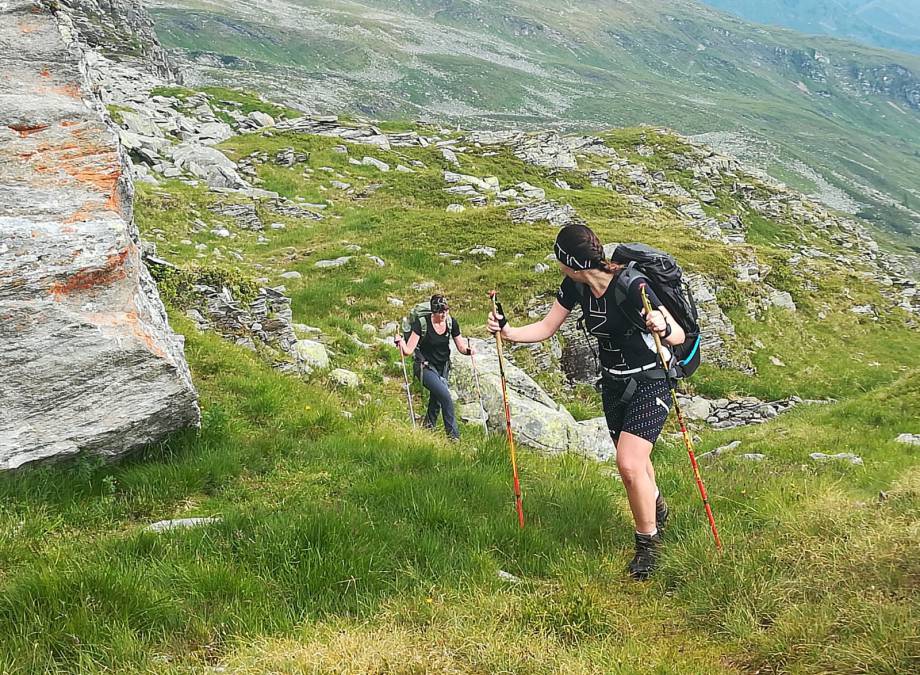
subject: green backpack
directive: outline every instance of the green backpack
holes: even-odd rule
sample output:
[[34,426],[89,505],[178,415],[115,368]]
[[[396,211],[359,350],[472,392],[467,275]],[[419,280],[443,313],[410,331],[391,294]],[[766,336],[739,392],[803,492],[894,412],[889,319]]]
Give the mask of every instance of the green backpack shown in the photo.
[[[421,336],[422,341],[425,337],[427,332],[428,323],[425,319],[431,316],[432,312],[430,306],[430,302],[423,302],[415,305],[410,311],[407,316],[403,317],[401,324],[403,334],[403,338],[407,343],[412,332],[412,325],[417,319],[420,324]],[[450,335],[452,331],[452,317],[447,315],[447,334]]]

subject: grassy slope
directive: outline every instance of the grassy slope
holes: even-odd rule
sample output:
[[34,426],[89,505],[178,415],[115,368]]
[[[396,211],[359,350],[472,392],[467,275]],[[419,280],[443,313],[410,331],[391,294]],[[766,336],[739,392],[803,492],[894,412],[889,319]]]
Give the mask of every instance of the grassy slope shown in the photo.
[[[861,215],[916,246],[917,225],[906,212],[861,195],[855,183],[874,187],[917,213],[920,202],[912,176],[920,175],[919,114],[901,101],[901,112],[890,106],[887,97],[861,94],[813,74],[815,50],[827,56],[835,68],[846,71],[851,64],[865,72],[874,67],[895,63],[920,74],[919,58],[831,40],[807,38],[790,31],[754,27],[691,3],[588,3],[559,7],[527,2],[488,3],[390,3],[379,0],[363,8],[330,0],[315,7],[301,26],[290,7],[279,7],[272,19],[240,10],[216,10],[180,0],[157,10],[158,31],[165,44],[179,49],[212,51],[249,60],[242,70],[210,71],[210,75],[231,83],[256,75],[263,86],[292,101],[325,102],[329,75],[335,76],[336,102],[378,117],[413,116],[423,113],[484,124],[562,124],[579,128],[646,123],[662,124],[689,133],[736,130],[772,143],[782,162],[799,159],[866,205]],[[394,13],[388,20],[366,7]]]
[[[507,156],[463,158],[465,172],[498,175],[504,186],[526,179],[576,207],[608,240],[638,238],[675,250],[687,265],[720,280],[743,347],[760,338],[768,347],[752,355],[761,372],[754,380],[707,368],[694,385],[715,395],[741,391],[771,398],[791,393],[842,398],[838,405],[804,407],[757,428],[701,433],[700,452],[738,438],[742,452],[764,452],[770,459],[753,465],[731,455],[704,469],[727,548],[723,556],[714,554],[681,446],[667,436],[656,449],[660,483],[674,510],[664,570],[642,586],[623,579],[631,535],[624,494],[607,466],[521,454],[528,527],[519,533],[513,516],[505,445],[468,427],[460,448],[406,427],[401,401],[399,363],[390,347],[359,350],[348,337],[363,325],[396,318],[386,296],[416,300],[405,288],[414,280],[437,279],[452,298],[467,332],[481,332],[484,287],[497,283],[516,317],[533,294],[553,291],[557,275],[530,272],[549,250],[554,231],[541,225],[514,227],[498,208],[445,215],[441,160],[434,150],[350,150],[395,162],[422,159],[429,168],[412,175],[353,166],[322,137],[246,136],[225,144],[234,155],[294,145],[309,152],[313,176],[267,164],[259,169],[266,187],[309,201],[332,200],[321,223],[262,216],[288,224],[262,246],[247,232],[230,242],[190,231],[193,218],[219,222],[205,207],[215,196],[175,183],[166,191],[142,187],[137,212],[142,230],[163,229],[160,254],[177,261],[198,260],[184,238],[244,254],[243,272],[274,277],[284,269],[299,269],[305,278],[289,284],[296,320],[323,327],[339,365],[360,371],[366,385],[359,391],[336,391],[321,373],[304,382],[273,372],[244,350],[198,333],[177,313],[172,322],[188,339],[188,355],[202,398],[204,426],[112,468],[84,462],[0,479],[0,672],[205,671],[218,662],[237,672],[320,670],[358,672],[736,672],[740,670],[907,671],[918,655],[910,636],[916,634],[920,476],[917,457],[892,439],[918,422],[920,377],[909,365],[920,351],[920,337],[901,328],[896,314],[878,322],[853,319],[843,303],[884,302],[857,274],[828,266],[814,292],[783,271],[781,243],[798,235],[789,222],[756,221],[754,251],[775,265],[771,282],[794,293],[799,313],[769,313],[761,323],[744,319],[742,290],[734,285],[723,246],[700,242],[674,218],[633,213],[620,195],[599,189],[557,191],[544,173]],[[679,151],[676,140],[645,130],[622,130],[606,136],[623,153],[686,181],[660,154],[646,160],[632,152],[637,142]],[[155,536],[140,531],[150,520],[191,515],[222,515],[219,526]],[[457,253],[478,243],[496,247],[496,259],[452,265],[437,252]],[[332,167],[353,185],[384,184],[362,201],[328,188]],[[816,465],[806,458],[811,451],[858,453],[866,465]],[[317,273],[313,261],[346,253],[347,242],[364,247],[346,267]],[[499,568],[525,579],[517,586],[496,579]],[[386,259],[380,269],[361,256],[367,251]],[[726,195],[719,195],[723,213],[737,207]],[[771,366],[769,355],[779,355],[787,367]],[[824,323],[816,317],[825,304],[832,306]]]

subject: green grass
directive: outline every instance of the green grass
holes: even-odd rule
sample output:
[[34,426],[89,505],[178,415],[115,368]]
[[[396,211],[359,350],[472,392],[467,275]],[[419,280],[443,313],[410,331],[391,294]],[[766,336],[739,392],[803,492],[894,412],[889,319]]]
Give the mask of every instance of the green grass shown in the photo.
[[[305,384],[272,372],[240,349],[197,334],[178,321],[189,337],[188,352],[205,411],[202,432],[183,434],[135,459],[110,467],[87,463],[0,478],[0,585],[0,667],[5,672],[184,671],[224,660],[245,672],[343,660],[345,668],[389,663],[399,671],[399,654],[411,651],[418,670],[450,666],[465,672],[506,668],[517,671],[592,670],[591,663],[663,669],[734,671],[761,667],[806,670],[905,670],[916,653],[908,637],[916,607],[918,538],[907,536],[920,510],[920,473],[915,456],[891,441],[920,404],[920,381],[915,374],[837,406],[802,409],[761,427],[705,435],[701,450],[730,437],[742,439],[745,451],[768,453],[767,464],[750,465],[730,456],[704,469],[727,548],[722,557],[714,553],[681,447],[665,441],[658,452],[659,481],[675,512],[663,572],[646,586],[627,582],[621,571],[631,541],[623,490],[603,467],[573,457],[551,460],[523,452],[521,462],[528,526],[518,532],[510,501],[505,444],[468,430],[460,449],[394,422],[395,406],[359,405],[351,421],[339,414],[344,403],[318,383]],[[158,536],[141,531],[143,524],[163,517],[222,516],[221,524]],[[811,450],[860,452],[866,466],[811,465],[804,455]],[[499,568],[525,579],[511,587],[495,578]],[[375,633],[382,638],[378,647],[356,645]],[[890,494],[884,504],[872,505],[880,488]]]
[[[497,176],[504,187],[526,179],[577,210],[607,241],[643,240],[675,252],[683,264],[714,279],[738,334],[732,346],[758,366],[757,377],[705,365],[687,386],[704,394],[839,399],[836,404],[800,406],[766,424],[721,432],[695,427],[699,454],[736,439],[742,447],[702,467],[726,549],[715,553],[674,420],[656,447],[656,471],[673,512],[662,571],[645,585],[624,578],[633,537],[624,493],[612,467],[572,457],[544,458],[522,448],[519,457],[528,527],[516,527],[504,440],[465,426],[459,447],[406,425],[400,364],[389,344],[360,349],[350,337],[405,312],[387,304],[392,295],[411,304],[430,293],[407,290],[411,283],[431,279],[449,297],[466,334],[484,335],[485,291],[497,286],[513,321],[523,322],[534,296],[551,297],[560,276],[531,270],[552,249],[553,227],[512,225],[503,206],[447,214],[443,159],[434,148],[378,150],[349,144],[349,155],[406,164],[421,160],[413,175],[351,165],[335,139],[281,134],[236,137],[221,146],[234,157],[292,147],[310,156],[305,166],[259,166],[265,188],[328,205],[320,222],[278,216],[259,204],[262,221],[287,227],[263,232],[268,244],[208,210],[223,196],[177,182],[138,186],[137,223],[161,254],[185,270],[159,279],[201,395],[203,425],[113,466],[89,459],[0,477],[0,672],[212,672],[215,665],[233,672],[907,672],[915,665],[920,501],[918,454],[892,439],[920,425],[919,337],[861,275],[863,266],[810,260],[807,274],[792,273],[784,245],[799,226],[784,220],[752,219],[749,252],[771,266],[770,283],[793,294],[799,311],[770,310],[751,320],[746,304],[758,291],[735,281],[730,248],[701,240],[670,212],[634,212],[621,195],[599,188],[559,191],[548,175],[509,156],[462,155],[462,172]],[[288,286],[295,321],[321,327],[336,366],[355,370],[365,383],[359,390],[337,389],[323,372],[298,379],[275,372],[255,354],[195,330],[180,312],[195,302],[189,286],[200,274],[250,293],[253,276]],[[679,181],[681,173],[668,157],[641,158],[633,151],[640,142],[679,153],[677,139],[644,129],[611,131],[607,141],[632,159]],[[557,373],[543,372],[538,379],[581,420],[601,413],[592,387],[564,388]],[[153,520],[218,515],[218,525],[157,535],[142,531]],[[854,452],[865,465],[813,463],[810,452]],[[238,236],[227,240],[194,230],[194,219],[227,226]],[[881,309],[878,322],[854,316],[847,308],[869,302]],[[317,271],[316,260],[352,254],[343,268]],[[481,243],[497,248],[495,259],[472,257],[462,251]],[[715,215],[735,212],[739,205],[724,194],[714,206]],[[355,195],[330,187],[333,179],[353,184]],[[742,460],[743,452],[768,455],[762,464]],[[498,579],[499,569],[520,577],[520,585]],[[302,280],[280,280],[281,271],[300,270]],[[829,233],[809,242],[832,251]],[[378,268],[365,254],[381,255],[387,266]]]

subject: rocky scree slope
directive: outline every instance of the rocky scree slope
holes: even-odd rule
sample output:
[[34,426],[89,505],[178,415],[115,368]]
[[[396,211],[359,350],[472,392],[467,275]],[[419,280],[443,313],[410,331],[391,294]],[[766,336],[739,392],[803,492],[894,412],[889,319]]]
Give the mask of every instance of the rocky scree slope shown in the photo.
[[4,345],[0,382],[0,469],[16,468],[33,462],[87,451],[110,458],[157,441],[174,430],[199,423],[198,401],[183,354],[183,340],[171,330],[155,285],[141,259],[140,241],[133,220],[133,186],[127,162],[117,137],[107,125],[92,93],[91,64],[66,19],[61,25],[44,4],[22,0],[0,3],[0,65],[5,76],[0,85],[0,334]]
[[[804,296],[819,289],[824,277],[847,270],[881,286],[884,305],[843,300],[852,320],[880,321],[893,309],[911,326],[920,304],[909,260],[883,253],[862,224],[823,208],[758,171],[667,130],[648,128],[595,136],[519,131],[453,131],[433,126],[392,125],[302,114],[240,91],[155,87],[145,92],[113,82],[108,85],[124,145],[129,148],[136,178],[142,182],[151,261],[164,285],[185,288],[175,299],[197,326],[259,351],[279,368],[310,378],[327,376],[335,386],[353,387],[376,377],[382,362],[355,357],[354,350],[376,355],[396,328],[391,316],[467,268],[517,267],[534,284],[553,262],[518,252],[500,264],[514,242],[496,248],[475,220],[477,212],[526,239],[568,223],[596,219],[596,214],[581,214],[579,205],[617,204],[617,224],[636,220],[657,238],[664,228],[677,234],[677,247],[690,250],[689,279],[702,313],[707,361],[722,369],[754,375],[751,355],[765,345],[740,347],[736,328],[718,299],[728,297],[752,321],[771,311],[798,312],[790,289]],[[412,195],[410,207],[441,223],[447,249],[425,254],[437,262],[439,282],[424,279],[386,295],[355,291],[370,277],[392,282],[418,273],[363,239],[346,236],[337,223],[351,217],[374,219],[386,194]],[[533,447],[549,452],[575,451],[602,459],[613,454],[599,417],[577,422],[561,404],[568,396],[556,390],[551,395],[522,371],[514,383],[517,432]],[[572,318],[548,345],[517,348],[513,355],[533,376],[563,367],[569,388],[590,381],[594,371],[590,350]],[[763,421],[803,401],[796,396],[766,401],[748,397],[693,397],[685,401],[690,417],[719,429]],[[308,327],[322,315],[297,299],[299,294],[322,295],[328,288],[344,305],[376,306],[376,310],[344,310],[364,319],[359,331]],[[465,419],[483,422],[471,372],[461,358],[455,376]],[[497,383],[484,376],[486,423],[500,432],[502,419]],[[523,297],[534,317],[547,308],[547,296]],[[212,271],[226,266],[253,276],[248,284]],[[813,310],[822,321],[834,307],[828,298]],[[482,371],[488,374],[492,358],[483,344]],[[511,180],[502,175],[516,166],[529,172]],[[764,258],[764,237],[776,252]],[[714,259],[720,258],[724,268],[712,274]],[[450,233],[469,242],[458,248]],[[614,142],[618,133],[632,140]]]

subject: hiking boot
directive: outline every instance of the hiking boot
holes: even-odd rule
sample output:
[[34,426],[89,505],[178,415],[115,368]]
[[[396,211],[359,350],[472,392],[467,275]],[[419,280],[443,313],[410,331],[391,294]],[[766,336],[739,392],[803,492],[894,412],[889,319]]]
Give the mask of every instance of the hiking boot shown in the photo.
[[636,548],[634,557],[628,565],[628,571],[631,577],[637,580],[643,580],[647,579],[657,566],[658,559],[661,542],[660,534],[651,535],[635,533],[635,542]]
[[669,508],[663,497],[659,494],[656,500],[655,508],[656,516],[656,525],[659,535],[662,535],[668,519],[669,513]]

